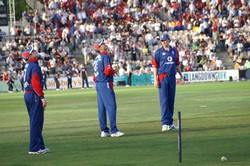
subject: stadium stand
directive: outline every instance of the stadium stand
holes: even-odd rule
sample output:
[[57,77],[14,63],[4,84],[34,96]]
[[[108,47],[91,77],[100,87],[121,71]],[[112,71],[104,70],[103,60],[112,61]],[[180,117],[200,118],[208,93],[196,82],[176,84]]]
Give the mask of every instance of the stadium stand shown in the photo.
[[49,69],[47,74],[50,76],[58,72],[65,75],[65,68],[76,71],[74,76],[79,76],[78,69],[81,64],[86,64],[90,74],[92,73],[92,63],[95,56],[95,52],[92,47],[96,40],[103,39],[108,44],[114,68],[118,70],[121,65],[126,69],[126,61],[132,60],[133,70],[133,74],[138,74],[143,68],[148,73],[152,73],[150,60],[152,55],[156,49],[160,47],[159,37],[164,33],[168,33],[171,37],[171,46],[178,47],[183,71],[210,70],[217,70],[234,68],[234,63],[238,63],[243,70],[245,61],[250,59],[250,40],[249,36],[250,28],[250,13],[249,15],[250,2],[246,0],[233,0],[225,1],[221,0],[213,1],[203,1],[199,0],[189,1],[163,0],[154,1],[150,0],[42,0],[27,0],[28,4],[34,8],[23,12],[23,26],[18,26],[11,32],[11,36],[7,37],[5,41],[1,42],[0,56],[1,64],[1,74],[5,71],[10,71],[16,76],[18,71],[24,69],[24,65],[21,60],[20,54],[28,45],[33,44],[35,48],[40,54],[40,64],[45,66]]

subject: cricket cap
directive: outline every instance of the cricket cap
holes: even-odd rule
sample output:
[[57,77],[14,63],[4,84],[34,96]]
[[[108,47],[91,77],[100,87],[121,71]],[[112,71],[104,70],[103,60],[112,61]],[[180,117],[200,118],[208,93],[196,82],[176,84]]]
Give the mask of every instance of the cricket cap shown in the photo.
[[100,48],[98,47],[104,43],[104,40],[102,39],[98,41],[94,44],[94,49],[97,50]]
[[34,49],[33,46],[28,47],[30,48],[25,49],[22,53],[22,58],[27,61],[28,60],[30,55]]
[[161,39],[160,37],[161,41],[164,41],[168,39],[169,41],[170,39],[170,38],[168,34],[162,34]]

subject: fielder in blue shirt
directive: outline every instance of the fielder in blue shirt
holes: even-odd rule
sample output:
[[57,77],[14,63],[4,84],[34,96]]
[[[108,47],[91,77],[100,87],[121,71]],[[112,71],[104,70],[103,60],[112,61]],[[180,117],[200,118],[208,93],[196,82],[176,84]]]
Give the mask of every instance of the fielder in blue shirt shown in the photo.
[[[124,135],[124,133],[118,130],[116,123],[116,114],[117,108],[116,99],[113,87],[114,87],[113,82],[113,76],[115,72],[114,71],[112,67],[111,60],[109,56],[107,51],[107,47],[102,39],[101,41],[100,41],[94,45],[94,49],[97,50],[98,54],[95,59],[94,64],[94,81],[96,84],[97,99],[98,105],[98,114],[99,122],[101,133],[101,137],[120,137]],[[107,126],[107,113],[109,118],[110,124],[110,130]]]
[[41,69],[38,64],[38,58],[37,60],[38,53],[34,50],[32,46],[31,47],[27,49],[22,53],[22,57],[23,59],[26,63],[24,78],[24,99],[28,113],[30,121],[30,141],[29,150],[28,154],[32,155],[35,154],[43,154],[49,152],[49,148],[45,148],[45,146],[42,133],[44,120],[44,110],[47,105],[47,102],[44,96],[42,79],[43,78],[42,74]]
[[180,64],[178,50],[174,48],[169,45],[170,41],[170,38],[168,34],[163,34],[161,37],[162,47],[156,50],[156,51],[152,59],[152,63],[154,70],[154,87],[158,88],[159,89],[159,93],[161,112],[161,117],[162,131],[167,131],[172,130],[178,128],[176,127],[175,127],[173,123],[174,107],[176,88],[176,70],[179,74],[181,79],[181,85],[183,82],[183,78],[182,73],[180,68]]

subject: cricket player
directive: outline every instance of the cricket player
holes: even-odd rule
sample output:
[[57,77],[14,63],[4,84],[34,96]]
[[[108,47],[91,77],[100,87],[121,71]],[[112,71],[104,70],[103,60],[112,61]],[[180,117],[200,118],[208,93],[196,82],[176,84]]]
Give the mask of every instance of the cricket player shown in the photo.
[[162,131],[167,131],[176,129],[176,128],[173,123],[174,106],[176,89],[176,70],[179,74],[181,79],[181,83],[183,83],[183,78],[180,66],[178,51],[177,49],[172,47],[169,45],[170,41],[170,38],[168,34],[162,34],[161,39],[162,47],[156,50],[155,54],[154,54],[152,59],[152,63],[154,70],[154,87],[158,88],[159,90],[160,105],[161,111],[161,117]]
[[42,134],[44,119],[44,110],[47,105],[47,102],[45,98],[44,99],[44,94],[42,90],[43,85],[42,84],[42,74],[41,69],[38,64],[38,60],[37,57],[38,53],[34,50],[32,46],[22,52],[22,57],[23,59],[26,63],[26,70],[24,76],[24,99],[27,109],[30,121],[30,141],[29,150],[28,154],[43,154],[49,152],[49,149],[45,148],[44,142]]
[[[111,60],[109,56],[107,51],[107,47],[102,39],[101,41],[100,41],[94,45],[94,49],[97,50],[98,54],[95,59],[94,64],[94,81],[96,84],[97,97],[98,107],[98,114],[99,122],[101,133],[101,137],[120,137],[124,135],[124,133],[119,131],[116,124],[116,115],[117,107],[115,93],[113,87],[113,76],[115,72],[114,71],[112,67]],[[107,126],[107,113],[109,118],[110,124],[110,130]]]

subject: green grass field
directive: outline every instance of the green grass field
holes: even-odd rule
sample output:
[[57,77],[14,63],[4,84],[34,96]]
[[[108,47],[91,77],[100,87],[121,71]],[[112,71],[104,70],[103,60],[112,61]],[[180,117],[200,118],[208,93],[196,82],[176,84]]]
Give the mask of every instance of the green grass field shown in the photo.
[[[51,153],[40,155],[28,155],[29,133],[29,121],[23,98],[23,93],[0,93],[0,166],[37,166],[174,166],[178,165],[193,166],[220,166],[224,165],[239,166],[246,166],[250,164],[250,82],[246,81],[244,82],[229,82],[199,83],[180,85],[177,86],[177,90],[175,108],[175,124],[177,124],[177,112],[181,111],[183,128],[182,133],[183,161],[179,164],[178,157],[178,143],[177,139],[178,135],[178,131],[161,132],[158,90],[152,86],[122,87],[115,87],[118,108],[117,117],[117,122],[118,128],[126,134],[124,137],[116,138],[100,138],[100,134],[97,116],[97,112],[96,93],[94,89],[82,90],[79,89],[59,91],[45,91],[48,104],[45,114],[45,121],[43,134],[46,146],[51,149]],[[221,156],[226,156],[229,160],[225,162],[220,161]]]

